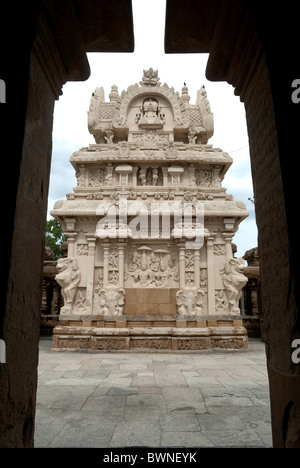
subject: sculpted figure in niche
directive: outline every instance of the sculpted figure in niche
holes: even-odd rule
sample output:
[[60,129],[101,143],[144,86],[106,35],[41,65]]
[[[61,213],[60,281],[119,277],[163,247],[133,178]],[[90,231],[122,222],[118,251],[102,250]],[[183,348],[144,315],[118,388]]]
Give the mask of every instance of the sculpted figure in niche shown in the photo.
[[146,172],[146,185],[153,185],[153,173],[152,168],[148,168]]
[[146,246],[142,246],[137,249],[143,252],[140,254],[135,250],[131,255],[128,264],[128,270],[125,274],[125,279],[132,278],[131,286],[137,285],[141,287],[170,287],[170,278],[173,277],[173,280],[178,282],[179,277],[176,263],[174,258],[167,260],[163,260],[164,255],[170,254],[166,249],[157,249],[156,251],[149,253],[152,249]]
[[58,273],[55,278],[57,282],[62,288],[62,294],[64,302],[64,305],[62,309],[65,312],[71,312],[77,288],[81,278],[80,271],[78,267],[77,260],[70,258],[60,258],[57,262]]
[[158,103],[156,99],[149,98],[145,100],[142,107],[143,116],[147,119],[153,119],[157,117],[159,109],[159,107]]
[[141,261],[141,255],[136,251],[134,251],[128,264],[128,270],[132,272],[136,270],[140,267]]
[[77,185],[79,187],[84,187],[85,185],[85,167],[80,167],[80,165],[76,171]]
[[155,274],[154,279],[155,285],[159,287],[167,287],[169,284],[170,273],[169,272],[167,269],[165,264],[163,263],[161,263],[159,271]]
[[86,293],[87,292],[78,290],[77,300],[76,303],[76,308],[81,311],[80,312],[84,313],[86,309]]
[[142,186],[146,185],[146,170],[147,169],[144,168],[140,169],[139,176],[140,181]]
[[152,271],[157,272],[159,271],[159,265],[160,261],[159,260],[155,255],[153,252],[152,252],[150,256],[149,265],[149,267]]
[[235,258],[231,258],[226,262],[223,270],[220,271],[223,276],[223,282],[228,301],[229,314],[239,314],[240,312],[239,306],[238,306],[242,288],[247,284],[248,278],[242,274],[244,267],[244,260],[241,258],[237,259]]
[[118,291],[114,290],[107,290],[101,289],[98,294],[99,294],[99,298],[100,314],[107,315],[117,316],[122,315],[124,303],[125,293],[124,289],[119,289]]
[[108,275],[108,282],[111,284],[116,285],[118,284],[119,276],[118,272],[114,270],[115,271],[110,271]]
[[188,135],[188,139],[190,144],[196,144],[197,138],[195,128],[196,127],[192,126],[189,128]]
[[95,289],[95,292],[98,293],[100,289],[104,288],[103,287],[103,283],[104,277],[103,272],[103,268],[102,266],[99,270],[98,279]]
[[104,138],[107,144],[113,143],[114,138],[114,134],[112,130],[107,130],[106,132],[106,136],[104,136]]
[[179,290],[176,294],[177,310],[179,315],[201,315],[203,312],[203,300],[204,292],[200,289],[196,291],[187,291]]

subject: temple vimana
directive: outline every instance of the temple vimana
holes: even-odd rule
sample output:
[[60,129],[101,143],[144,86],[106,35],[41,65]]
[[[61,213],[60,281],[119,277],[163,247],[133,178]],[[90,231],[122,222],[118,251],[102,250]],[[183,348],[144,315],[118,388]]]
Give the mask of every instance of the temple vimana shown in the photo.
[[119,94],[117,86],[113,85],[107,102],[102,87],[97,88],[92,95],[88,115],[88,128],[96,142],[71,154],[70,161],[76,171],[77,187],[63,199],[56,202],[51,213],[61,224],[68,241],[67,255],[58,260],[56,280],[61,287],[63,302],[59,323],[53,330],[53,349],[118,350],[171,350],[176,351],[220,348],[237,349],[247,348],[247,333],[240,314],[239,300],[247,279],[243,272],[244,260],[233,256],[232,242],[240,222],[248,216],[244,203],[233,198],[223,186],[223,180],[233,160],[226,152],[207,143],[213,134],[213,117],[204,86],[198,91],[195,104],[191,104],[188,89],[185,84],[180,93],[160,81],[157,70],[144,70],[140,81]]

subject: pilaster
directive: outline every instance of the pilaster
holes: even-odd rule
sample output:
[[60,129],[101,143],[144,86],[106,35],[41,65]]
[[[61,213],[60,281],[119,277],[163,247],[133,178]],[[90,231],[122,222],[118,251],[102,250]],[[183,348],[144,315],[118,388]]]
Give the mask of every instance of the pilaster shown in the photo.
[[214,267],[214,241],[215,235],[214,233],[210,233],[206,240],[207,254],[207,286],[208,308],[208,314],[215,315],[215,290]]
[[92,315],[93,298],[94,290],[94,272],[95,256],[95,252],[96,238],[93,234],[89,233],[87,235],[88,246],[87,265],[87,276],[86,299],[86,312],[88,315]]

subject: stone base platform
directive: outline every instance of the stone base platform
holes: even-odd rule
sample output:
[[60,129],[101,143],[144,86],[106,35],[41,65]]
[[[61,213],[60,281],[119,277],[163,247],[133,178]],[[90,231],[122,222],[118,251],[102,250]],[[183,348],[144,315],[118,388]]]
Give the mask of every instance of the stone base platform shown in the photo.
[[156,316],[154,321],[153,316],[132,316],[113,317],[103,316],[60,317],[60,324],[53,329],[53,351],[73,351],[80,350],[96,352],[101,351],[133,351],[137,352],[174,351],[186,352],[211,349],[220,349],[234,350],[245,349],[249,346],[247,332],[240,317],[229,317],[218,316],[200,317]]

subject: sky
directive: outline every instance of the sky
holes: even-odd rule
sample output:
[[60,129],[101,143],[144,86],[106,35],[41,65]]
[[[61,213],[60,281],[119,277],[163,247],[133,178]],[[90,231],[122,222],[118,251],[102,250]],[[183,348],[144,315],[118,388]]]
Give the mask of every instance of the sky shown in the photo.
[[191,105],[196,102],[197,91],[204,85],[214,118],[214,134],[207,143],[228,152],[234,162],[222,182],[228,193],[233,195],[235,200],[243,201],[249,213],[248,218],[241,223],[233,241],[237,246],[237,256],[243,256],[246,251],[257,246],[257,229],[255,219],[254,205],[249,198],[253,200],[253,192],[247,130],[244,105],[234,93],[234,88],[226,82],[209,82],[204,75],[209,54],[164,54],[165,0],[151,0],[151,9],[148,0],[132,0],[135,44],[134,53],[87,53],[91,71],[89,79],[83,82],[68,82],[63,86],[62,94],[55,105],[53,128],[53,143],[47,219],[51,219],[50,212],[57,200],[65,199],[67,193],[72,192],[77,183],[73,166],[69,162],[71,154],[81,148],[95,142],[87,127],[87,117],[91,96],[97,87],[104,87],[106,102],[112,85],[118,86],[119,95],[131,85],[139,82],[143,75],[143,70],[151,67],[158,71],[161,84],[166,83],[180,93],[184,83],[188,86]]

